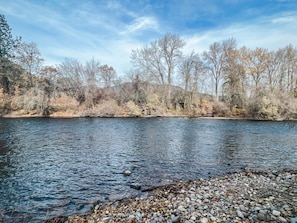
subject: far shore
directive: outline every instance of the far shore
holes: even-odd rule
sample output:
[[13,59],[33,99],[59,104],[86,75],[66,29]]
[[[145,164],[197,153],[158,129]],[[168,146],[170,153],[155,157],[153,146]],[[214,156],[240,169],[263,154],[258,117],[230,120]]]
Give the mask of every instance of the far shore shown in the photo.
[[243,117],[229,117],[209,116],[195,116],[177,115],[173,115],[167,116],[169,115],[159,116],[160,115],[154,116],[89,116],[69,115],[57,115],[59,116],[53,115],[46,116],[40,115],[20,115],[6,114],[8,115],[0,116],[0,118],[10,119],[25,118],[43,118],[62,119],[66,119],[85,118],[103,118],[101,119],[108,118],[128,118],[126,119],[133,118],[140,118],[138,119],[145,118],[180,118],[199,119],[204,119],[223,120],[257,120],[255,119]]
[[122,115],[108,116],[91,116],[71,115],[48,115],[50,116],[31,114],[24,114],[20,115],[16,114],[9,114],[1,116],[0,117],[1,118],[11,119],[24,118],[43,118],[62,119],[66,119],[87,118],[103,118],[101,119],[108,118],[128,118],[126,119],[133,118],[178,118],[199,119],[220,120],[238,120],[259,121],[297,121],[296,119],[279,119],[275,120],[265,119],[257,119],[249,117],[235,116],[228,116],[224,117],[220,116],[197,116],[177,115],[162,115],[142,116],[126,116]]
[[101,116],[91,115],[93,116],[88,115],[82,116],[84,115],[72,114],[66,114],[64,113],[47,115],[33,114],[26,114],[11,113],[0,116],[0,118],[9,118],[13,119],[18,118],[48,118],[59,119],[59,118],[63,119],[84,118],[183,118],[204,119],[225,120],[246,120],[267,121],[297,121],[295,120],[274,120],[256,119],[248,117],[236,116],[224,116],[226,117],[218,116],[198,116],[176,115],[172,115],[174,114],[166,115],[142,115],[138,116],[120,115],[111,115]]

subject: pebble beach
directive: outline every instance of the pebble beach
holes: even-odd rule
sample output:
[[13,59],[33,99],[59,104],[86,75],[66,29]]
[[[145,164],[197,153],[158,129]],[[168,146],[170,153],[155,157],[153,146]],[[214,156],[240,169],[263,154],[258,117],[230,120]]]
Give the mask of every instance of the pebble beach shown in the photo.
[[181,222],[190,223],[199,222],[203,223],[236,222],[282,222],[297,223],[297,170],[285,170],[281,171],[248,171],[239,173],[235,173],[220,177],[187,182],[179,182],[169,185],[154,188],[144,193],[140,196],[132,198],[127,198],[105,204],[95,206],[93,212],[83,216],[72,216],[52,219],[46,222],[88,223],[115,222],[143,222],[152,223],[163,222],[174,223]]

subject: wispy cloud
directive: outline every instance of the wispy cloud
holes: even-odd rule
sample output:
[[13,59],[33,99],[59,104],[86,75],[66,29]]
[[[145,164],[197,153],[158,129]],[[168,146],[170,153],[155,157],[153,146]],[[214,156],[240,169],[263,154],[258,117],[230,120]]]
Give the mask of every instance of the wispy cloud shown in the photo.
[[184,37],[187,43],[184,52],[191,52],[193,49],[198,52],[201,52],[208,49],[211,44],[215,42],[219,42],[231,38],[235,38],[237,41],[239,47],[246,46],[250,48],[263,47],[272,50],[276,50],[289,44],[296,44],[296,37],[294,32],[292,32],[297,26],[297,14],[287,13],[286,15],[282,14],[279,14],[257,18],[256,20],[247,22],[242,22],[234,23],[222,28],[213,30],[213,29],[206,31],[202,33],[197,33],[190,35],[185,35]]
[[276,49],[291,43],[297,46],[297,41],[294,31],[297,25],[297,7],[296,0],[280,0],[276,1],[266,0],[261,1],[251,0],[224,0],[220,1],[212,0],[207,1],[201,0],[175,0],[167,1],[151,0],[145,1],[137,0],[133,1],[125,0],[71,0],[62,0],[40,1],[34,0],[20,0],[8,1],[0,0],[0,12],[6,15],[14,35],[23,36],[23,40],[27,42],[36,42],[47,64],[56,64],[60,62],[66,57],[73,57],[83,61],[93,58],[98,59],[102,64],[106,63],[113,67],[121,74],[130,69],[130,55],[132,50],[140,47],[160,37],[167,32],[179,34],[187,43],[184,52],[207,50],[210,44],[233,37],[237,40],[238,46],[257,47],[263,47],[271,49]]
[[150,30],[157,31],[159,30],[159,26],[157,21],[155,18],[151,17],[147,17],[143,16],[145,17],[140,17],[135,19],[132,23],[132,24],[127,25],[126,28],[121,34],[129,34],[137,32],[145,31]]

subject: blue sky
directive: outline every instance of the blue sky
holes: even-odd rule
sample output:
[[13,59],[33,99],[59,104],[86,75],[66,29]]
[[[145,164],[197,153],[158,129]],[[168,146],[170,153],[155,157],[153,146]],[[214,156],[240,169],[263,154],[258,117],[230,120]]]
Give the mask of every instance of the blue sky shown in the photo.
[[23,41],[36,43],[43,56],[46,65],[53,65],[58,64],[66,58],[75,58],[83,62],[93,58],[99,60],[102,65],[107,64],[114,67],[119,75],[130,69],[130,56],[132,49],[139,48],[161,37],[168,32],[180,35],[187,43],[184,49],[185,54],[191,51],[201,52],[208,49],[209,45],[217,41],[221,41],[232,37],[236,39],[239,47],[244,46],[251,48],[262,47],[274,50],[290,44],[297,46],[297,0],[104,0],[0,0],[0,13],[5,15],[14,36],[22,36]]

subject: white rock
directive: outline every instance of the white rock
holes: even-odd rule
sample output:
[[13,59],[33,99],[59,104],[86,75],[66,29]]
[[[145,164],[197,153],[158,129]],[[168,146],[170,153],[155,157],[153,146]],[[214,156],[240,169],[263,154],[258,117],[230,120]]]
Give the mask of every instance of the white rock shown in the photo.
[[127,170],[124,172],[125,177],[126,176],[130,176],[131,175],[131,171]]
[[191,216],[190,220],[195,221],[196,221],[197,217],[196,219],[196,216]]
[[208,219],[206,218],[201,218],[200,221],[202,223],[208,223]]
[[274,216],[280,216],[280,212],[275,210],[273,210],[272,213]]
[[217,219],[213,216],[210,217],[210,218],[212,222],[215,222]]
[[279,215],[278,220],[281,222],[286,223],[288,221],[286,219],[280,216]]

